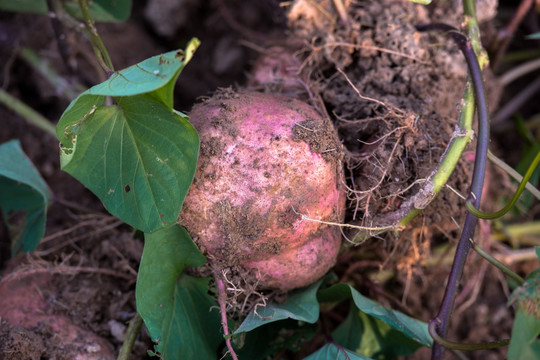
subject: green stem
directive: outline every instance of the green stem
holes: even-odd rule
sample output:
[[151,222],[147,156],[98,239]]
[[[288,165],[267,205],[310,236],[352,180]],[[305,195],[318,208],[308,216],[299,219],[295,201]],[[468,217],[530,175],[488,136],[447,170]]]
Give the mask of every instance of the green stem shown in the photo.
[[142,325],[143,321],[139,314],[137,312],[129,323],[128,330],[127,328],[126,336],[119,353],[117,360],[129,360],[130,354],[131,354],[134,343]]
[[20,57],[47,80],[52,86],[68,100],[72,100],[85,90],[84,86],[80,83],[76,83],[72,85],[65,78],[58,74],[54,68],[50,66],[50,64],[39,57],[34,50],[24,46],[19,53]]
[[483,70],[489,63],[489,58],[487,53],[485,49],[483,48],[480,37],[480,31],[477,19],[476,12],[476,2],[473,0],[463,0],[464,13],[465,25],[467,29],[467,34],[477,58],[480,66]]
[[412,208],[399,222],[399,226],[404,226],[418,214],[438,194],[445,185],[456,166],[464,150],[471,140],[473,135],[472,125],[474,114],[475,104],[473,90],[469,79],[464,92],[463,101],[463,106],[461,110],[457,128],[440,161],[439,165],[425,183],[423,187],[412,200]]
[[475,241],[470,240],[472,244],[475,251],[487,261],[496,267],[500,270],[506,275],[516,281],[519,285],[523,285],[525,281],[524,279],[504,265],[504,264],[486,252],[474,242]]
[[89,32],[91,42],[98,61],[103,68],[107,73],[113,72],[114,68],[111,59],[107,50],[100,36],[99,35],[94,23],[90,16],[87,0],[79,0],[79,4],[84,21],[87,28]]
[[538,152],[533,161],[529,167],[510,202],[504,207],[500,210],[493,213],[489,213],[483,212],[476,208],[469,199],[466,203],[466,207],[468,211],[474,215],[479,218],[486,219],[490,219],[490,220],[499,218],[506,214],[509,210],[510,211],[517,201],[524,190],[529,180],[533,174],[536,167],[540,161],[540,152]]
[[29,123],[41,129],[50,134],[56,138],[56,133],[55,126],[47,119],[39,113],[34,110],[25,104],[2,89],[0,89],[0,102],[13,111],[25,119]]
[[[515,180],[521,183],[524,177],[502,160],[489,151],[488,154],[488,159],[494,163],[497,166],[503,170]],[[524,187],[535,197],[540,201],[540,191],[528,181]]]
[[466,344],[454,342],[445,339],[439,336],[435,328],[436,324],[435,322],[430,322],[428,329],[430,334],[434,340],[436,342],[440,344],[449,349],[471,351],[480,350],[493,349],[503,347],[509,344],[510,340],[502,340],[493,342],[473,344]]

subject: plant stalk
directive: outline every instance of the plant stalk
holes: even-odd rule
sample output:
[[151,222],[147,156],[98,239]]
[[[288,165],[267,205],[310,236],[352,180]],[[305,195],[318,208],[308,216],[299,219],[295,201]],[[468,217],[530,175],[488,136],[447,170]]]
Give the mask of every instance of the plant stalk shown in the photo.
[[130,355],[137,336],[141,328],[143,321],[141,317],[138,313],[135,313],[135,316],[130,320],[126,334],[125,339],[120,350],[117,360],[129,360]]
[[501,262],[486,252],[479,246],[475,242],[471,241],[473,248],[480,256],[503,272],[506,275],[516,281],[519,285],[523,285],[525,281],[523,278],[511,270],[507,267]]
[[[421,31],[437,30],[443,32],[453,40],[462,52],[469,68],[469,73],[473,86],[479,124],[475,163],[473,173],[472,182],[468,199],[478,207],[480,203],[487,162],[487,154],[489,142],[489,129],[488,112],[480,66],[470,41],[456,29],[446,24],[429,24],[416,27]],[[459,284],[468,255],[472,247],[470,240],[474,235],[477,219],[473,214],[467,213],[465,221],[454,259],[450,275],[441,306],[437,315],[430,323],[440,337],[445,338],[448,332],[449,325]],[[444,346],[438,343],[433,343],[432,360],[437,360],[441,358],[444,352]]]
[[519,185],[517,190],[509,203],[500,210],[493,213],[487,213],[481,211],[477,208],[469,201],[466,202],[466,207],[468,211],[474,215],[479,218],[486,219],[495,219],[499,218],[503,216],[509,211],[510,211],[517,201],[527,185],[529,180],[533,174],[537,166],[540,161],[540,151],[535,157],[529,167],[527,171],[523,177]]
[[99,35],[94,23],[90,16],[87,0],[79,0],[79,4],[84,21],[87,28],[89,32],[90,40],[94,50],[94,52],[98,61],[102,67],[107,73],[109,75],[115,70],[108,52],[100,36]]
[[[461,109],[458,125],[449,143],[445,152],[442,156],[439,165],[428,178],[422,189],[410,200],[411,204],[406,204],[401,207],[408,210],[408,213],[400,219],[399,226],[403,227],[422,211],[436,196],[440,192],[447,182],[467,145],[471,142],[474,132],[472,129],[472,124],[474,113],[474,94],[471,84],[467,83],[463,97],[464,101],[464,105]],[[406,208],[410,205],[410,209]]]
[[55,126],[47,119],[39,113],[27,105],[11,95],[4,90],[0,88],[0,103],[4,105],[16,113],[23,118],[29,123],[41,129],[50,134],[56,138],[56,133]]
[[450,341],[439,336],[436,331],[434,322],[429,324],[428,330],[430,334],[434,339],[437,343],[442,344],[448,349],[457,350],[462,350],[469,351],[480,350],[493,349],[503,347],[508,345],[510,341],[506,339],[504,340],[497,341],[485,343],[471,344],[467,344]]
[[[523,176],[507,164],[501,159],[496,156],[492,153],[488,151],[488,159],[497,166],[504,171],[515,180],[521,183],[523,180]],[[540,190],[533,185],[529,182],[525,183],[525,188],[535,197],[540,201]]]

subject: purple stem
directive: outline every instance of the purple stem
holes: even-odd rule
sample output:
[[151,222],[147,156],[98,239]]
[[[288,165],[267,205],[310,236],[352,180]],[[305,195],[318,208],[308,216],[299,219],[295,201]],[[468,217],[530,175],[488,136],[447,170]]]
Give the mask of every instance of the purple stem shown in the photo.
[[[418,31],[427,31],[434,30],[443,32],[453,40],[462,52],[466,60],[474,90],[479,125],[475,161],[471,186],[468,200],[472,200],[477,208],[480,204],[481,197],[485,174],[489,141],[489,129],[488,112],[483,85],[482,72],[473,49],[467,37],[454,28],[445,24],[429,24],[417,26]],[[443,339],[447,335],[458,287],[469,252],[472,247],[470,240],[474,235],[477,218],[468,211],[457,248],[447,286],[438,314],[429,322],[435,324],[436,331]],[[432,360],[441,359],[445,349],[441,344],[434,343],[432,351]]]

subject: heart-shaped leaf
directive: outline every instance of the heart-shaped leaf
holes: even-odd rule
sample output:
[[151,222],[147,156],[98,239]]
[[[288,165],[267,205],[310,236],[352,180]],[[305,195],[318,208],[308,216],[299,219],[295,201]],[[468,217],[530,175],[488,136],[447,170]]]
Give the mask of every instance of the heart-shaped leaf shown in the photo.
[[[154,57],[112,75],[110,79],[86,91],[71,103],[62,116],[57,126],[57,135],[61,143],[61,168],[76,178],[100,198],[107,210],[127,223],[145,232],[152,232],[165,225],[175,222],[194,175],[198,156],[199,142],[197,132],[189,122],[188,117],[172,109],[173,89],[176,79],[198,45],[198,40],[194,39],[187,47],[186,52],[176,51]],[[107,96],[112,96],[115,104],[106,104]]]

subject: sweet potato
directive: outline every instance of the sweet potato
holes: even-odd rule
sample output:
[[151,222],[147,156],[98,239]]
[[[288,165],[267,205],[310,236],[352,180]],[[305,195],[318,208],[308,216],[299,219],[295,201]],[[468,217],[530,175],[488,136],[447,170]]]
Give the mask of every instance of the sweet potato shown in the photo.
[[0,279],[0,318],[20,331],[22,331],[38,345],[30,344],[26,341],[14,341],[2,345],[15,348],[3,349],[0,345],[0,360],[4,351],[12,352],[12,358],[8,354],[9,359],[21,358],[36,359],[63,359],[86,360],[115,360],[111,344],[96,334],[73,323],[71,319],[65,315],[53,312],[48,299],[48,294],[54,301],[56,290],[52,284],[53,275],[47,272],[39,271],[28,271],[27,273],[21,272],[11,274]]
[[194,182],[186,198],[179,219],[209,258],[214,268],[238,266],[253,270],[260,287],[288,290],[310,284],[322,276],[334,265],[341,243],[340,229],[323,223],[343,221],[345,197],[342,187],[341,146],[332,124],[307,104],[287,96],[244,91],[239,93],[226,90],[218,92],[213,98],[195,106],[190,114],[190,120],[199,132],[201,140],[201,152]]

